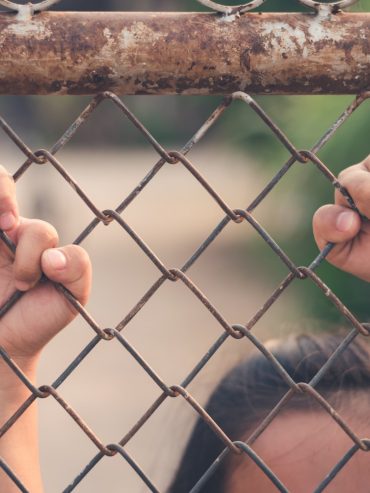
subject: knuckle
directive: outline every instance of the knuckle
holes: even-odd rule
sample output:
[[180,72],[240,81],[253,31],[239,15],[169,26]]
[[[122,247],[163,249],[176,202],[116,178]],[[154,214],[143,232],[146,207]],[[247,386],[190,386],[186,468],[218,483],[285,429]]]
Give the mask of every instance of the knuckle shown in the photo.
[[320,205],[319,209],[317,209],[316,213],[318,213],[322,214],[322,213],[332,209],[333,208],[333,204],[325,204],[321,206]]
[[345,182],[351,181],[355,175],[358,171],[358,165],[354,165],[354,166],[349,167],[342,170],[338,175],[338,179],[342,185]]
[[76,263],[78,263],[81,268],[84,268],[90,264],[90,259],[88,254],[85,249],[77,245],[69,245],[71,246],[67,247],[70,253],[73,257],[74,258]]
[[321,215],[322,213],[319,208],[313,215],[312,222],[314,227],[319,227],[320,223]]
[[44,244],[48,246],[54,246],[58,239],[58,234],[55,228],[50,224],[46,222],[39,220],[34,220],[29,226],[29,232],[34,240],[38,243]]
[[338,175],[338,179],[341,183],[345,180],[349,180],[357,174],[357,173],[363,169],[362,167],[362,163],[358,164],[355,164],[351,166],[347,167],[340,171]]
[[316,224],[320,224],[323,219],[325,219],[325,217],[330,210],[332,209],[332,205],[330,204],[326,204],[317,209],[313,216],[313,220]]

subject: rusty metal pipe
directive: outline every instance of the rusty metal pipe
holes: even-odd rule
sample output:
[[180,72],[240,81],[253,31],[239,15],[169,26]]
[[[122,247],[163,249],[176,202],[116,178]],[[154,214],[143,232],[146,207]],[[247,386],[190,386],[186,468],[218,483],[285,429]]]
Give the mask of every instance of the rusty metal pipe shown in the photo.
[[210,13],[70,13],[44,12],[30,18],[8,13],[0,15],[0,94],[91,94],[108,90],[120,94],[228,94],[238,90],[261,94],[346,94],[357,93],[370,89],[370,14],[359,13],[311,14],[248,13],[241,16],[226,16]]

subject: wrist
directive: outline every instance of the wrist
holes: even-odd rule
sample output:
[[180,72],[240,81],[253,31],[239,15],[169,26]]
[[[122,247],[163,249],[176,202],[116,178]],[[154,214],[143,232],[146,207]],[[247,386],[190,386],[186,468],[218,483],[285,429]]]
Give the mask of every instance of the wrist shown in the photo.
[[[0,393],[3,394],[4,392],[8,395],[27,395],[30,391],[10,365],[0,356]],[[36,382],[36,377],[38,357],[24,359],[22,358],[14,358],[12,361],[28,380],[33,384]]]

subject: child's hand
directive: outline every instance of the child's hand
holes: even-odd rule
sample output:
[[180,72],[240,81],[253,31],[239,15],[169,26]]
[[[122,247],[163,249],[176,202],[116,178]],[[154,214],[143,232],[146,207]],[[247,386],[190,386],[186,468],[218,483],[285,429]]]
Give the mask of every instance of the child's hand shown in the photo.
[[[366,220],[361,220],[359,214],[350,209],[347,201],[337,189],[335,195],[335,205],[325,205],[316,212],[313,219],[313,228],[315,239],[319,248],[323,249],[327,242],[333,242],[337,244],[327,257],[332,264],[365,280],[370,282],[370,222]],[[362,162],[346,169],[340,173],[338,180],[347,190],[353,199],[359,211],[366,217],[370,219],[370,156]]]
[[[20,367],[30,380],[34,382],[39,353],[45,344],[76,316],[75,311],[62,294],[48,280],[39,281],[43,272],[51,280],[62,284],[83,304],[87,302],[91,281],[91,268],[89,259],[84,249],[73,245],[57,248],[58,236],[54,227],[43,221],[21,218],[18,213],[14,181],[4,168],[0,166],[0,227],[17,247],[14,255],[0,238],[0,308],[18,289],[25,293],[0,319],[0,344]],[[31,405],[0,440],[0,456],[18,475],[30,492],[39,493],[43,491],[38,458],[37,419],[36,406]],[[4,424],[29,396],[29,390],[0,357],[0,426]],[[20,490],[11,479],[0,469],[1,493],[14,493]]]
[[34,364],[40,351],[47,342],[75,317],[75,311],[62,294],[58,292],[50,281],[37,283],[43,273],[51,280],[63,284],[83,305],[87,302],[91,281],[91,268],[88,256],[82,248],[73,245],[57,248],[58,236],[54,227],[43,221],[19,217],[13,179],[4,168],[0,166],[0,226],[17,246],[15,256],[0,239],[0,306],[2,306],[17,289],[25,292],[24,296],[0,319],[0,344],[8,353],[25,371]]

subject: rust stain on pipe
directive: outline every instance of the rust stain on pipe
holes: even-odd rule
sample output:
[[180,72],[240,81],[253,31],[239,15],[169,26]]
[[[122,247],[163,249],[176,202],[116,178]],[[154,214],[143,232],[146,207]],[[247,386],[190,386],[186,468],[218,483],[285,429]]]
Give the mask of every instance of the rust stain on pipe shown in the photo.
[[238,18],[221,16],[214,14],[173,13],[67,13],[48,12],[36,15],[30,20],[20,18],[13,14],[0,14],[0,94],[91,94],[108,90],[121,94],[227,94],[238,90],[262,94],[344,94],[357,93],[370,89],[370,45],[369,38],[370,14],[338,14],[326,16],[311,14],[245,14]]

